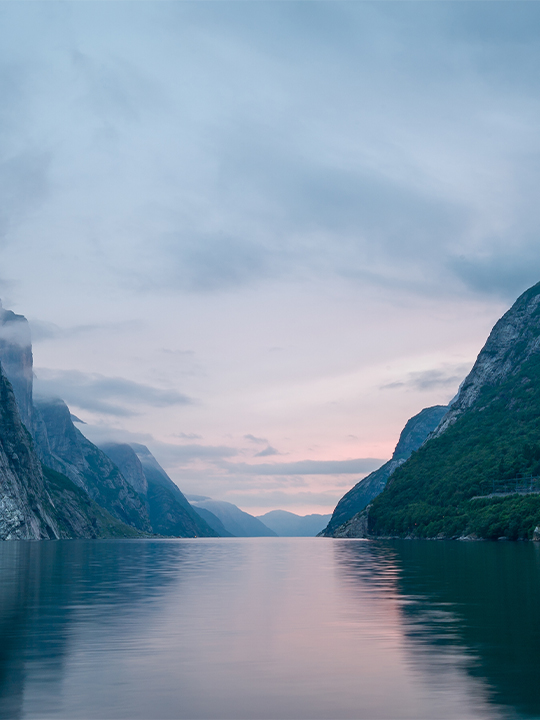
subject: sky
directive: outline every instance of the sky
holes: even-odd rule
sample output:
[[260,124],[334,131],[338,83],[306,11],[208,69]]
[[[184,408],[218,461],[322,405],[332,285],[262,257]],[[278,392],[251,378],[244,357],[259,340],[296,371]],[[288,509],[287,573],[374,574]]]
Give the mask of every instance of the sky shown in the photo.
[[82,423],[77,426],[93,441],[144,442],[183,491],[229,501],[256,515],[279,507],[301,514],[332,511],[338,499],[361,478],[390,457],[406,420],[425,407],[450,401],[495,323],[521,292],[540,279],[540,79],[540,3],[512,2],[197,1],[49,2],[0,2],[0,295],[5,307],[25,315],[31,323],[37,392],[62,397]]

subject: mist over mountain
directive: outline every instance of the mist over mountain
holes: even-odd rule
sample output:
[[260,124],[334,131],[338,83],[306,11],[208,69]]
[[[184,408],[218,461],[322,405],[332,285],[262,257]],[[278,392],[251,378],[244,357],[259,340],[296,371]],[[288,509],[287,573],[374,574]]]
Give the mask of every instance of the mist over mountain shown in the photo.
[[[0,537],[33,539],[71,537],[129,537],[152,533],[185,537],[202,535],[215,536],[216,532],[194,511],[176,486],[145,447],[140,445],[136,451],[128,446],[108,447],[109,455],[87,439],[75,426],[68,406],[59,398],[33,397],[33,359],[29,327],[25,317],[3,309],[0,303],[0,388],[3,398],[0,443],[4,449],[4,456],[0,458],[0,476],[2,480],[2,497],[0,511]],[[117,463],[123,466],[123,475]]]
[[123,524],[92,500],[88,494],[66,477],[41,464],[30,435],[22,422],[12,386],[0,368],[0,480],[1,484],[0,513],[0,539],[19,539],[32,540],[45,539],[113,537],[135,537],[141,535],[136,529]]

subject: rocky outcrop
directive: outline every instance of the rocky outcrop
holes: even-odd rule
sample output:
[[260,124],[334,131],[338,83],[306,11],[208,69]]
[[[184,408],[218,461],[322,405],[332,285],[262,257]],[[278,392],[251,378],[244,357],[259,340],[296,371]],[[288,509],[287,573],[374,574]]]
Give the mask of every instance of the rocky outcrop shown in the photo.
[[365,538],[369,537],[368,522],[369,505],[367,508],[355,515],[345,523],[337,528],[331,537],[340,538]]
[[464,381],[455,400],[452,404],[446,416],[434,433],[434,437],[440,436],[467,410],[473,406],[482,391],[488,388],[497,386],[511,375],[516,375],[531,356],[540,352],[540,282],[518,297],[517,301],[494,326],[471,371]]
[[22,423],[12,387],[2,371],[0,371],[0,539],[53,539],[62,536],[55,518],[55,509],[51,498],[46,489],[40,463],[33,449],[30,435]]
[[43,435],[36,435],[36,447],[43,463],[47,466],[66,476],[76,485],[84,489],[92,500],[111,514],[114,518],[143,532],[152,532],[147,509],[143,500],[122,475],[118,468],[107,455],[87,439],[74,425],[67,405],[59,399],[53,400],[38,398],[35,404],[35,410],[43,429]]
[[335,509],[331,519],[321,536],[334,537],[343,537],[340,527],[364,509],[376,497],[383,491],[390,477],[396,469],[406,461],[414,451],[418,450],[428,437],[437,427],[448,411],[448,406],[435,406],[425,409],[409,420],[402,431],[391,460],[359,482],[341,499]]
[[148,535],[132,527],[123,523],[114,517],[90,498],[88,494],[65,476],[43,465],[43,472],[46,489],[53,503],[55,511],[55,518],[59,531],[59,539],[69,539],[80,538],[91,539],[144,537]]
[[117,443],[109,443],[101,446],[102,450],[118,467],[125,478],[143,498],[148,514],[152,532],[162,535],[180,537],[214,537],[218,535],[193,509],[176,485],[162,468],[146,446],[138,444],[133,446]]

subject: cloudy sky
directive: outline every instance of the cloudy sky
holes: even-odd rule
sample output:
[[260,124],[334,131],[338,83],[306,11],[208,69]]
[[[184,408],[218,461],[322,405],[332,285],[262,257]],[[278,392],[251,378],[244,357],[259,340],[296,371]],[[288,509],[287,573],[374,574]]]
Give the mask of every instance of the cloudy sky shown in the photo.
[[89,438],[145,442],[184,491],[229,500],[254,513],[280,507],[297,512],[329,512],[344,491],[391,454],[405,421],[424,407],[449,401],[471,366],[495,321],[522,291],[540,279],[540,42],[540,4],[531,2],[227,2],[4,2],[0,5],[0,292],[5,305],[31,320],[38,391],[64,397]]

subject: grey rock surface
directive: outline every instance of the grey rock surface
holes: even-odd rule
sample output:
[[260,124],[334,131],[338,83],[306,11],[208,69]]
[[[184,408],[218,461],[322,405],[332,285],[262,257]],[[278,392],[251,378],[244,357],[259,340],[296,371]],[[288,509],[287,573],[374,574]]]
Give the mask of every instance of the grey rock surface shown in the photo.
[[46,489],[40,463],[33,449],[31,438],[20,417],[13,389],[4,374],[0,370],[0,539],[56,539],[62,535],[55,519],[55,509],[51,498]]
[[334,531],[332,537],[339,538],[365,538],[369,537],[368,526],[368,520],[369,506],[358,513]]
[[118,468],[107,455],[87,439],[74,425],[67,405],[59,399],[36,398],[35,411],[44,430],[44,436],[36,435],[36,447],[42,461],[47,466],[68,477],[72,482],[85,490],[92,500],[110,513],[114,518],[143,532],[151,533],[151,524],[144,501],[122,475]]
[[104,509],[91,499],[86,491],[76,485],[65,476],[43,465],[43,471],[46,488],[55,508],[55,519],[59,529],[61,539],[83,538],[87,539],[108,538],[126,538],[143,537],[147,535],[134,528],[123,523],[112,516]]
[[361,511],[378,495],[384,490],[388,480],[394,471],[409,458],[414,451],[420,448],[433,431],[438,427],[448,410],[448,406],[434,406],[423,410],[407,422],[401,434],[392,457],[389,461],[363,479],[344,495],[338,503],[328,525],[320,535],[325,536],[342,536],[334,534],[342,524],[348,521]]
[[516,374],[531,355],[540,352],[540,283],[537,283],[519,297],[513,305],[494,326],[471,371],[462,384],[459,391],[446,416],[432,436],[437,438],[468,409],[475,403],[483,387],[492,387],[501,383],[511,374]]
[[143,498],[146,506],[152,531],[156,534],[179,537],[214,537],[218,535],[195,511],[146,446],[138,444],[107,443],[100,447],[118,467],[125,478]]
[[146,496],[148,491],[148,482],[142,465],[134,450],[129,444],[121,443],[106,443],[99,445],[100,449],[113,461],[120,470],[124,477],[138,494]]

